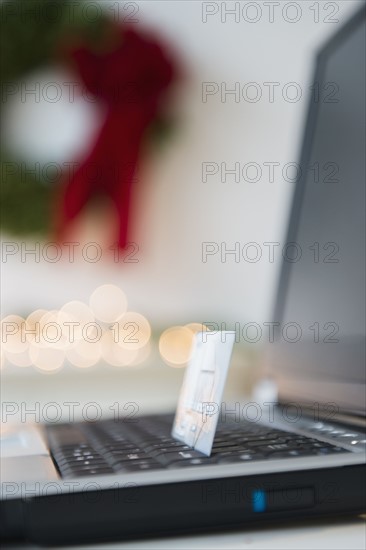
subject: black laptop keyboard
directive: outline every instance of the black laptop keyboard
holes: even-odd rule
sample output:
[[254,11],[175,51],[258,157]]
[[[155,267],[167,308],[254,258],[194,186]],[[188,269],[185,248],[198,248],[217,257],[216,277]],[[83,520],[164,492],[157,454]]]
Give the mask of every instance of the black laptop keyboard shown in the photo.
[[246,422],[218,425],[211,455],[208,457],[173,439],[170,434],[174,417],[170,415],[139,417],[133,422],[107,420],[94,423],[79,423],[55,425],[46,428],[53,459],[62,477],[72,477],[157,470],[167,468],[180,468],[213,464],[225,464],[307,456],[322,455],[347,451],[340,447],[301,435]]

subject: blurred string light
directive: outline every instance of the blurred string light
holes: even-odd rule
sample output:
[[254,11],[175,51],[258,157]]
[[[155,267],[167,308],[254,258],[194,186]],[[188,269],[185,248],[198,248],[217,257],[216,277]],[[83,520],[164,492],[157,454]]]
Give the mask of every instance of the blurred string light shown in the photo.
[[69,345],[69,340],[64,329],[67,325],[63,324],[68,321],[68,318],[59,311],[55,310],[47,311],[40,319],[39,322],[34,331],[33,339],[30,344],[33,347],[57,349],[62,350],[66,349]]
[[30,344],[29,351],[30,358],[32,363],[35,367],[43,372],[53,372],[57,371],[62,368],[65,359],[65,355],[64,350],[51,345],[48,345],[43,347],[36,344]]
[[109,330],[104,333],[102,340],[102,356],[105,361],[113,366],[131,366],[139,364],[146,360],[150,353],[150,348],[149,343],[151,336],[151,328],[149,323],[145,317],[139,313],[135,312],[126,312],[119,320],[108,327]]
[[[43,372],[58,372],[67,362],[80,369],[93,367],[102,361],[114,367],[130,367],[143,364],[151,354],[151,327],[147,319],[138,312],[127,311],[127,299],[123,291],[115,285],[106,284],[97,288],[90,297],[89,304],[75,300],[65,304],[58,310],[50,310],[38,309],[29,314],[26,319],[18,315],[9,315],[1,321],[1,365],[8,363],[18,367],[34,367]],[[174,326],[167,329],[161,334],[159,341],[159,352],[165,363],[172,367],[184,367],[190,359],[194,336],[199,332],[209,330],[203,323],[190,323],[183,326]]]
[[194,337],[196,333],[209,330],[205,325],[198,323],[190,323],[184,326],[175,326],[165,330],[160,337],[159,342],[159,351],[161,356],[166,364],[174,368],[186,366],[190,359],[191,355]]
[[151,335],[151,328],[149,323],[144,316],[136,312],[126,312],[119,320],[110,327],[112,333],[115,341],[120,347],[130,350],[137,350],[142,348],[149,342]]
[[75,366],[81,368],[88,368],[93,366],[97,364],[101,357],[101,344],[99,341],[93,342],[89,342],[85,340],[79,340],[73,348],[66,350],[66,356],[69,362]]
[[76,300],[66,303],[58,310],[50,310],[38,309],[30,313],[26,319],[18,315],[9,315],[2,320],[1,325],[2,336],[1,361],[18,367],[34,367],[43,372],[58,372],[67,362],[80,369],[89,368],[103,361],[112,366],[123,367],[139,365],[146,361],[151,352],[151,327],[146,318],[140,313],[127,311],[127,300],[123,291],[115,285],[107,284],[99,287],[92,293],[89,304]]
[[151,342],[149,341],[146,345],[138,349],[137,354],[137,355],[133,361],[130,366],[134,366],[141,365],[150,357],[151,353]]
[[112,366],[121,367],[130,365],[137,357],[138,353],[138,349],[129,349],[118,344],[120,342],[116,342],[113,333],[109,331],[103,334],[102,341],[102,356],[104,360]]
[[31,362],[29,356],[29,343],[22,335],[21,328],[25,326],[25,319],[17,315],[9,315],[1,320],[1,359],[2,367],[4,366],[6,361],[20,367],[25,367],[30,366]]
[[58,317],[59,323],[63,328],[63,332],[67,337],[70,344],[83,339],[89,326],[95,324],[95,317],[88,305],[80,301],[72,301],[65,304],[60,310]]
[[39,332],[40,322],[44,315],[48,313],[47,310],[42,309],[38,309],[29,314],[25,322],[26,334],[26,338],[30,344],[37,339],[37,330]]
[[107,323],[112,323],[118,320],[127,310],[127,299],[123,291],[115,285],[110,284],[106,284],[97,288],[92,294],[89,301],[90,307],[93,313],[98,320]]
[[5,353],[9,352],[15,354],[27,351],[29,345],[27,341],[22,338],[22,333],[21,328],[25,323],[25,319],[24,319],[18,315],[8,315],[2,320],[1,325],[1,339],[2,347]]
[[67,346],[68,342],[65,335],[62,331],[62,325],[60,321],[60,312],[57,310],[44,311],[42,315],[42,310],[38,310],[27,317],[25,325],[26,329],[25,336],[29,343],[29,357],[32,365],[43,372],[51,373],[60,370],[64,364],[65,354],[64,350]]
[[200,332],[204,332],[209,331],[208,327],[205,325],[201,323],[194,322],[186,325],[184,326],[187,328],[190,330],[191,330],[194,335]]

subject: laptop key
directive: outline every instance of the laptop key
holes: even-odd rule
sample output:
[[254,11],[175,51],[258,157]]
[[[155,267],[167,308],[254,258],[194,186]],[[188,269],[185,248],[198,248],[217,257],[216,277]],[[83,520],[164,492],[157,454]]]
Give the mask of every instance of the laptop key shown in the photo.
[[174,462],[189,460],[197,458],[208,458],[198,451],[193,450],[189,450],[181,451],[173,451],[159,456],[159,460],[164,464],[168,465]]
[[114,470],[111,468],[106,467],[104,468],[97,468],[93,469],[93,468],[88,469],[72,470],[67,474],[67,477],[82,477],[91,475],[100,475],[113,474]]
[[105,460],[97,459],[86,459],[81,461],[77,460],[72,460],[63,462],[59,462],[60,465],[67,465],[74,469],[85,467],[85,466],[90,467],[108,467],[108,465]]
[[[273,441],[277,441],[278,437],[273,437],[272,434],[268,434],[264,435],[255,435],[247,437],[241,437],[237,439],[238,443],[240,442],[245,443],[254,443],[252,444],[258,443],[258,445],[260,445],[264,443],[262,442]],[[285,441],[285,439],[282,440]]]
[[135,447],[137,446],[132,443],[124,443],[126,442],[120,443],[116,442],[112,444],[100,445],[98,450],[102,449],[104,452],[105,450],[112,451],[127,450],[133,448],[137,448]]
[[308,449],[298,450],[293,449],[293,450],[275,452],[268,454],[266,458],[271,460],[276,459],[291,458],[305,456],[313,456],[317,454],[315,450]]
[[162,455],[168,455],[172,453],[183,452],[189,452],[192,450],[190,446],[185,445],[181,445],[174,448],[171,447],[159,448],[148,452],[149,455],[156,457],[158,457]]
[[238,454],[247,450],[250,449],[249,445],[231,445],[233,446],[221,448],[214,450],[213,454],[221,454],[225,453]]
[[118,464],[121,464],[129,462],[133,462],[139,460],[145,460],[149,458],[151,458],[145,453],[131,453],[122,455],[118,456],[112,457],[107,462],[113,466],[114,466]]
[[151,459],[149,460],[136,460],[127,462],[119,463],[114,465],[114,469],[119,472],[128,471],[144,471],[160,469],[164,469],[165,467],[157,461]]
[[259,447],[265,445],[289,445],[292,443],[291,442],[283,438],[271,439],[267,439],[260,441],[251,441],[247,442],[247,446],[252,448]]
[[131,448],[118,450],[118,449],[112,450],[108,450],[108,451],[103,453],[103,455],[107,458],[116,458],[126,456],[130,454],[143,453],[145,452],[139,447],[132,446],[130,447]]
[[[212,449],[213,451],[218,450],[224,448],[231,447],[235,447],[235,445],[232,440],[228,440],[224,441],[216,443],[214,442]],[[238,446],[239,448],[239,445]]]
[[168,466],[169,469],[186,467],[199,466],[206,465],[217,464],[217,460],[215,458],[209,457],[199,457],[201,458],[196,457],[196,458],[187,459],[187,460],[176,461],[172,463]]
[[260,452],[269,453],[285,451],[284,452],[294,449],[294,446],[288,443],[275,443],[272,442],[266,445],[258,446],[257,448]]
[[350,452],[340,447],[331,446],[327,447],[324,446],[317,448],[316,451],[319,454],[327,454],[341,452]]
[[264,459],[266,458],[266,455],[261,453],[247,451],[240,454],[235,454],[221,455],[217,457],[217,461],[219,464],[232,463],[245,462]]
[[157,443],[146,445],[143,444],[142,446],[146,452],[155,451],[161,449],[163,450],[168,449],[178,449],[180,450],[189,449],[189,447],[180,442],[174,441],[175,442],[161,443]]

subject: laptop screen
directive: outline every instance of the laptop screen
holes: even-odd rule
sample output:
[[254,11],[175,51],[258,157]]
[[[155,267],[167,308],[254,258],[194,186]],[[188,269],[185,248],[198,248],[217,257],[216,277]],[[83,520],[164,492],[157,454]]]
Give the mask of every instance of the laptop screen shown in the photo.
[[273,347],[274,353],[271,358],[271,371],[278,383],[280,398],[287,401],[292,399],[307,402],[335,403],[340,410],[361,413],[365,410],[365,155],[366,148],[365,101],[365,10],[356,15],[320,52],[312,93],[301,162],[301,172],[295,193],[280,284],[275,320],[280,321],[282,330]]

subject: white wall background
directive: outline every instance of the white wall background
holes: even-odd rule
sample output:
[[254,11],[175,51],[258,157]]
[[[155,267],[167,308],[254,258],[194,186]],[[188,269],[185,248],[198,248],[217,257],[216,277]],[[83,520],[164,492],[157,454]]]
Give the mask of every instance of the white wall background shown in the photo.
[[[2,315],[13,313],[25,314],[36,308],[55,308],[72,299],[87,300],[94,287],[111,281],[121,286],[128,295],[130,308],[140,310],[157,327],[192,321],[240,322],[268,320],[279,263],[269,264],[267,256],[257,263],[235,262],[231,255],[223,264],[217,254],[204,263],[201,259],[202,241],[226,242],[229,249],[236,243],[283,241],[293,186],[278,175],[273,183],[269,183],[265,170],[259,183],[233,182],[233,175],[223,184],[218,175],[203,183],[201,178],[202,162],[249,163],[278,162],[282,165],[297,160],[306,110],[314,54],[317,49],[361,3],[357,1],[318,2],[320,22],[314,22],[313,2],[298,1],[303,14],[297,23],[288,23],[280,13],[286,1],[276,7],[274,23],[269,22],[269,9],[261,2],[252,3],[261,8],[263,17],[256,23],[248,23],[241,17],[238,23],[232,15],[222,24],[219,12],[202,22],[202,3],[197,1],[138,2],[140,24],[158,30],[181,55],[189,77],[180,96],[181,128],[162,153],[152,158],[136,199],[138,214],[132,239],[140,244],[139,262],[135,264],[89,263],[81,259],[73,264],[66,261],[53,264],[28,258],[24,264],[19,253],[2,261]],[[43,118],[33,127],[35,111],[23,117],[19,132],[25,144],[31,143],[35,154],[40,140],[47,141],[40,151],[51,160],[69,157],[70,144],[80,139],[82,129],[89,119],[89,112],[81,105],[55,104],[43,111]],[[202,82],[226,82],[229,89],[238,81],[241,86],[254,81],[262,86],[264,96],[257,103],[235,102],[232,95],[223,104],[218,93],[203,104],[201,94]],[[288,82],[297,82],[305,92],[299,102],[291,103],[282,99],[281,88]],[[268,102],[268,88],[263,87],[263,82],[279,82],[274,103]],[[325,23],[324,18],[332,13],[329,4],[340,9],[335,16],[340,23]],[[213,8],[222,6],[233,7],[235,2],[212,3]],[[90,242],[99,238],[93,232],[87,238]],[[288,14],[291,19],[295,13],[289,6]],[[14,240],[4,235],[2,240]],[[248,3],[240,2],[241,9]]]

